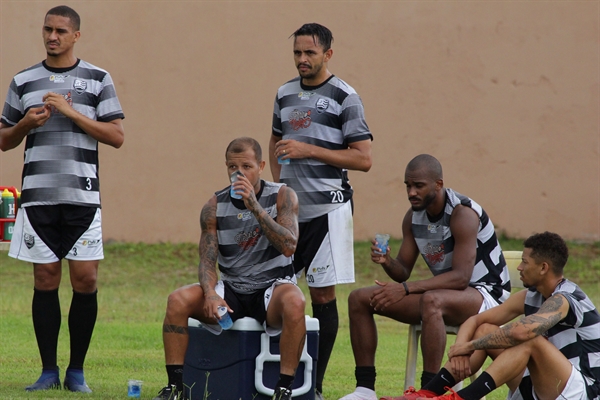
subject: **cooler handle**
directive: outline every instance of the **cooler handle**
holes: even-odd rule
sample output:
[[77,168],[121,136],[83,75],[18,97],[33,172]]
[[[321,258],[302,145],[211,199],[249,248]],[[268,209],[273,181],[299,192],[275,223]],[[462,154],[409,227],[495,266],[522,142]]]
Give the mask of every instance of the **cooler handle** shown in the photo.
[[[266,387],[263,382],[263,378],[264,362],[280,362],[280,354],[271,354],[270,349],[270,341],[269,336],[265,333],[261,333],[261,353],[256,357],[255,380],[255,387],[260,394],[271,396],[274,394],[274,389]],[[312,374],[313,364],[312,359],[307,350],[307,344],[308,338],[306,338],[301,356],[299,361],[305,363],[304,374],[304,381],[302,386],[293,390],[292,397],[299,396],[308,393],[312,386]]]

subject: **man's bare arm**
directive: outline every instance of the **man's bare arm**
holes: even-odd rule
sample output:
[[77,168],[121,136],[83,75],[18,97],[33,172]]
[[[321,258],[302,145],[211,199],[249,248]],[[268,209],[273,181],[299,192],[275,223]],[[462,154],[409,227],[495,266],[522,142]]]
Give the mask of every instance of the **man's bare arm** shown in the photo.
[[521,343],[532,339],[543,334],[566,317],[569,309],[569,303],[563,295],[559,294],[555,294],[544,302],[536,314],[525,316],[518,320],[501,327],[494,332],[472,342],[473,349],[500,349],[512,347]]
[[273,220],[270,216],[260,205],[254,196],[248,199],[248,208],[252,211],[260,225],[264,233],[273,246],[283,254],[289,257],[295,252],[298,238],[298,201],[297,196],[294,190],[284,185],[280,190],[278,194],[277,205],[277,221]]
[[216,196],[213,196],[205,205],[202,210],[200,215],[201,235],[199,246],[199,253],[200,259],[198,271],[198,278],[204,294],[205,298],[209,296],[217,296],[214,289],[218,281],[216,269],[216,264],[218,256],[218,245],[216,223],[216,209],[217,203]]

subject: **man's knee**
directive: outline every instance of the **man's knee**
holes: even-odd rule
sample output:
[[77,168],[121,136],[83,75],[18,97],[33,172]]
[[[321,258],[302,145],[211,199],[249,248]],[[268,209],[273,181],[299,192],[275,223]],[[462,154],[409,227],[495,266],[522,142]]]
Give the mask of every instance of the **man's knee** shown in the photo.
[[187,287],[182,287],[170,293],[167,299],[167,312],[172,314],[177,313],[183,313],[181,312],[189,313],[189,308],[193,301],[193,295],[192,297],[190,291]]
[[492,324],[484,323],[479,326],[476,330],[474,334],[474,339],[482,337],[488,334],[493,332],[499,328],[498,326]]
[[313,304],[324,304],[328,303],[332,301],[336,298],[335,291],[335,286],[329,286],[325,287],[309,287],[310,297],[311,295],[311,300]]
[[419,305],[421,312],[422,316],[426,315],[435,314],[441,314],[443,309],[443,297],[439,291],[435,290],[425,291],[421,296]]
[[348,308],[350,316],[353,314],[359,313],[365,310],[370,308],[370,298],[372,294],[372,290],[369,288],[360,288],[352,291],[348,297]]

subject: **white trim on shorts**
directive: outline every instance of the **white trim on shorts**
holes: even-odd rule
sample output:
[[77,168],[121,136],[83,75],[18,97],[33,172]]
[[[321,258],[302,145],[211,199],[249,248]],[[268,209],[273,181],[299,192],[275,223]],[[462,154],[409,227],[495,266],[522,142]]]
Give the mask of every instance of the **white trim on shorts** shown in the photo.
[[477,313],[481,313],[487,310],[499,305],[500,303],[482,286],[476,286],[475,288],[479,291],[483,298],[483,300],[480,309]]
[[[585,379],[582,373],[573,365],[572,367],[571,373],[565,387],[556,400],[588,400]],[[515,392],[509,391],[507,396],[507,400],[524,400],[519,388],[517,388]],[[535,388],[532,388],[532,395],[535,400],[539,400],[539,399],[535,392]],[[529,374],[527,370],[524,376]]]
[[[27,216],[27,206],[19,209],[17,214],[12,238],[8,255],[19,260],[40,264],[49,264],[60,260],[35,232]],[[73,247],[65,257],[65,259],[80,261],[94,261],[104,259],[101,222],[101,209],[97,208],[94,218],[87,230],[82,234]]]
[[321,244],[310,265],[306,269],[306,280],[309,287],[325,287],[355,282],[353,225],[352,208],[351,202],[346,202],[344,205],[328,213],[328,232]]
[[[292,276],[291,278],[280,278],[273,282],[271,286],[264,291],[264,305],[266,311],[268,307],[271,300],[273,291],[276,286],[289,283],[297,285],[296,277]],[[199,321],[202,326],[211,333],[219,336],[223,331],[222,327],[218,324],[211,324]],[[267,326],[266,317],[263,323],[263,327],[268,336],[278,336],[281,332],[281,328],[274,328]],[[225,288],[222,280],[219,280],[214,289],[219,296],[224,299],[226,294],[224,292]]]

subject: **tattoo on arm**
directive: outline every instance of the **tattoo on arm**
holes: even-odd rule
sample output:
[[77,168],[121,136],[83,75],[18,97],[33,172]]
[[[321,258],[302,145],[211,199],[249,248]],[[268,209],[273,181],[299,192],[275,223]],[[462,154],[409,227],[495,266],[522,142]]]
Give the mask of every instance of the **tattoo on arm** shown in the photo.
[[188,333],[188,328],[186,327],[174,325],[167,324],[163,324],[163,332],[166,333],[171,333],[187,335]]
[[267,238],[276,249],[283,253],[286,249],[290,249],[294,250],[297,242],[296,237],[289,228],[297,223],[297,214],[294,203],[288,190],[284,190],[282,204],[278,211],[277,222],[271,218],[267,212],[257,203],[253,210],[255,216]]
[[512,322],[483,337],[472,342],[475,349],[485,349],[506,348],[515,346],[524,341],[518,339],[516,335],[512,335],[517,329],[521,329],[520,338],[526,337],[529,340],[544,334],[551,328],[560,322],[564,317],[564,306],[565,298],[561,295],[554,295],[545,301],[536,313],[523,317],[517,321]]
[[200,261],[198,271],[198,278],[204,293],[213,290],[217,281],[216,264],[218,256],[218,240],[216,234],[216,204],[208,203],[203,209],[201,215],[201,228],[202,232],[199,247],[199,253]]

